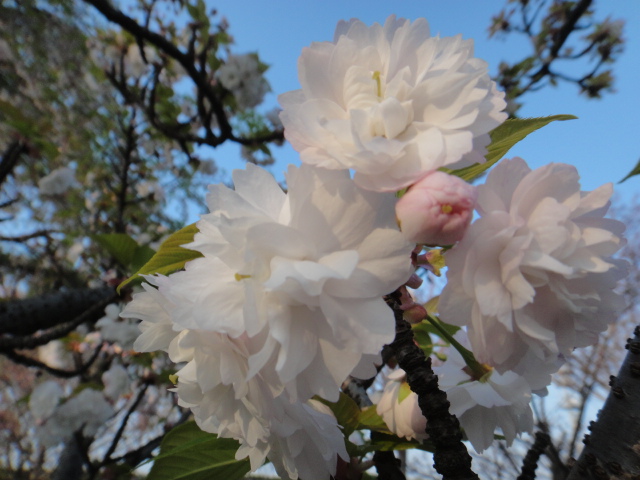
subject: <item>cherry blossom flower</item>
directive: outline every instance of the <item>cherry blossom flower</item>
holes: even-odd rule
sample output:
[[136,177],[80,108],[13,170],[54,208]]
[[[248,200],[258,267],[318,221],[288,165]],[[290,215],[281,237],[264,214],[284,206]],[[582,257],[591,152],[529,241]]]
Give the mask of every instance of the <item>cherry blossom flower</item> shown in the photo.
[[394,314],[381,297],[406,282],[413,272],[410,257],[413,245],[405,240],[395,223],[394,196],[359,189],[346,171],[329,171],[305,166],[288,169],[288,194],[284,193],[273,177],[259,167],[248,165],[246,171],[234,171],[235,191],[221,185],[211,186],[207,201],[211,212],[198,221],[199,232],[187,247],[201,252],[204,256],[186,263],[185,270],[171,275],[146,277],[148,284],[126,307],[120,316],[141,319],[141,334],[133,346],[140,351],[165,350],[173,362],[187,364],[177,372],[179,404],[192,409],[201,429],[238,440],[243,444],[237,455],[250,457],[254,469],[267,457],[291,478],[312,476],[310,468],[330,474],[335,471],[337,454],[347,459],[343,437],[333,418],[307,402],[316,394],[333,402],[338,399],[339,386],[349,374],[368,376],[375,374],[374,364],[383,345],[394,340]]
[[431,37],[427,21],[421,18],[413,22],[390,16],[383,25],[378,24],[368,27],[358,20],[338,23],[333,42],[318,42],[303,50],[298,63],[299,78],[302,89],[279,95],[286,138],[300,154],[303,162],[329,169],[354,169],[356,183],[364,188],[380,191],[395,191],[414,183],[429,171],[445,166],[456,168],[484,161],[485,147],[491,142],[488,133],[506,119],[504,93],[497,91],[487,72],[487,63],[473,56],[473,41],[455,37]]
[[60,384],[52,380],[48,380],[35,387],[29,398],[29,409],[32,415],[38,420],[43,420],[50,416],[58,405],[64,394],[63,390]]
[[[261,339],[243,334],[234,338],[227,334],[205,330],[182,328],[173,322],[181,313],[181,307],[170,300],[171,292],[179,278],[157,276],[146,278],[156,289],[145,283],[145,291],[136,295],[121,314],[126,317],[142,319],[141,328],[142,334],[135,343],[135,349],[142,351],[165,350],[173,362],[186,363],[177,373],[177,391],[180,405],[191,409],[199,428],[225,438],[233,438],[240,441],[241,446],[236,455],[238,459],[249,457],[253,471],[268,457],[282,476],[287,475],[291,478],[328,478],[335,473],[338,455],[347,460],[343,435],[335,419],[324,406],[315,402],[292,402],[281,386],[270,384],[261,371],[249,376],[249,358],[261,348]],[[275,363],[273,358],[270,363],[272,369]]]
[[38,432],[44,446],[55,446],[65,442],[77,432],[81,432],[85,438],[93,437],[104,424],[115,413],[112,406],[108,403],[101,392],[90,388],[85,388],[78,394],[70,398],[64,403],[58,406]]
[[[468,368],[459,352],[451,347],[443,365],[434,368],[440,388],[445,392],[450,403],[450,413],[456,415],[467,437],[475,449],[479,454],[493,443],[495,429],[500,428],[509,446],[517,436],[524,432],[530,432],[533,427],[533,417],[530,405],[532,390],[527,378],[512,371],[500,373],[485,364],[482,376],[476,376]],[[464,332],[460,332],[454,337],[462,343],[466,343]]]
[[472,219],[477,194],[475,187],[455,176],[437,171],[428,174],[412,186],[398,201],[396,205],[396,214],[402,231],[409,240],[416,243],[434,245],[452,245],[461,239]]
[[60,195],[64,193],[76,184],[75,173],[70,167],[62,167],[56,169],[38,181],[38,187],[41,195]]
[[426,419],[423,415],[418,405],[418,399],[417,394],[411,391],[408,384],[405,380],[406,374],[403,370],[399,369],[387,376],[387,381],[384,387],[384,390],[377,404],[376,411],[381,416],[391,432],[400,437],[405,437],[407,440],[411,439],[422,440],[429,438],[425,431],[426,427]]
[[231,91],[234,95],[239,109],[242,110],[255,107],[261,103],[266,93],[270,91],[269,85],[263,75],[263,69],[256,54],[244,54],[242,55],[230,55],[225,64],[220,67],[217,72],[217,76],[224,87]]
[[439,308],[442,319],[449,323],[467,326],[472,347],[477,358],[502,372],[515,368],[530,349],[541,362],[553,362],[561,355],[568,355],[572,349],[595,343],[599,334],[615,319],[623,304],[621,296],[615,292],[616,282],[625,276],[627,262],[612,257],[625,244],[623,223],[605,217],[612,192],[611,183],[590,192],[581,192],[578,173],[574,167],[564,164],[551,164],[533,171],[519,158],[503,161],[490,173],[485,184],[480,186],[477,209],[481,216],[469,229],[462,241],[447,254],[448,282],[440,298]]
[[[360,375],[373,374],[373,363],[382,346],[394,339],[394,315],[381,297],[404,283],[413,273],[410,260],[412,245],[403,238],[396,225],[393,195],[370,192],[357,187],[346,172],[317,169],[304,165],[300,168],[289,167],[288,178],[289,193],[285,195],[273,178],[262,169],[249,165],[247,170],[234,172],[235,192],[221,185],[212,186],[207,199],[211,212],[198,222],[200,232],[187,247],[202,252],[205,256],[188,263],[186,271],[175,273],[177,287],[171,288],[172,302],[184,306],[175,321],[183,327],[217,331],[236,337],[246,332],[251,338],[260,334],[264,346],[250,359],[251,375],[263,368],[271,358],[277,358],[271,385],[283,384],[293,398],[310,399],[314,394],[336,402],[340,384],[351,373]],[[201,293],[194,298],[193,284],[198,284]]]

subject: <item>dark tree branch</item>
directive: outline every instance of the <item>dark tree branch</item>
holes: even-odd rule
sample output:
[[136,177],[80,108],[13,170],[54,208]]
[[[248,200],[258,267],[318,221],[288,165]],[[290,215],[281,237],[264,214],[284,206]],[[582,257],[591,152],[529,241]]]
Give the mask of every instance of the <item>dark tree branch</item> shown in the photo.
[[28,148],[25,142],[18,140],[12,140],[4,151],[0,160],[0,185],[2,185],[8,176],[14,169],[21,155],[28,152]]
[[[219,96],[206,69],[206,51],[212,46],[211,39],[205,40],[205,45],[200,55],[200,69],[197,65],[193,50],[189,48],[186,53],[182,51],[164,37],[139,24],[133,19],[114,7],[106,0],[82,0],[94,7],[109,20],[119,25],[134,36],[138,42],[145,40],[178,62],[185,70],[197,88],[199,112],[206,132],[205,138],[182,132],[180,128],[176,128],[164,125],[161,132],[173,139],[192,142],[201,145],[217,146],[228,140],[247,146],[254,146],[274,141],[282,141],[284,138],[282,130],[271,132],[255,138],[237,137],[234,133]],[[117,85],[124,97],[129,99],[137,97],[129,92],[125,79],[121,78]],[[219,135],[215,135],[210,127],[213,113],[217,126],[220,131]],[[200,96],[210,103],[210,110],[201,108],[200,104],[202,100]],[[150,116],[151,124],[159,123],[157,118]],[[122,77],[124,69],[123,64],[120,69]],[[149,115],[149,105],[145,109]],[[138,103],[145,103],[139,99]]]
[[[52,234],[57,233],[61,233],[54,230],[39,230],[28,234],[12,237],[0,236],[0,241],[7,241],[12,242],[21,243],[33,238],[44,237],[48,237]],[[0,306],[0,312],[2,311]]]
[[[5,302],[0,302],[0,335],[27,335],[71,321],[95,304],[104,302],[108,299],[112,302],[117,296],[113,287],[102,287],[95,289],[87,289],[69,290],[51,293],[36,297]],[[0,341],[5,338],[0,337]]]
[[589,427],[591,433],[585,436],[583,442],[585,446],[579,458],[571,470],[567,480],[579,480],[609,478],[637,478],[640,474],[640,407],[640,325],[634,329],[634,338],[628,340],[626,347],[628,352],[617,377],[611,376],[609,395],[595,422],[591,423]]
[[423,351],[415,344],[410,324],[404,320],[397,291],[387,297],[387,302],[394,312],[396,324],[396,337],[390,346],[394,353],[399,366],[406,372],[408,383],[412,391],[418,395],[418,403],[422,413],[427,420],[426,431],[434,445],[434,465],[437,471],[443,476],[443,480],[478,480],[478,476],[471,469],[472,460],[462,440],[461,429],[457,418],[449,412],[449,403],[445,393],[439,389],[437,377],[431,368],[431,358],[425,358]]
[[87,362],[73,370],[65,370],[54,368],[38,360],[18,353],[14,351],[0,351],[0,354],[4,355],[14,362],[25,366],[38,368],[60,378],[70,378],[81,375],[88,370],[98,357],[101,351],[103,345],[101,342],[96,348],[94,352]]
[[142,400],[149,386],[148,384],[144,384],[138,393],[134,401],[127,411],[107,451],[105,454],[101,465],[105,465],[112,461],[111,456],[114,452],[123,434],[129,419],[133,413],[137,408]]
[[535,439],[534,443],[525,456],[521,473],[517,478],[517,480],[535,480],[538,463],[540,457],[550,443],[550,438],[548,434],[544,432],[538,431],[535,435]]
[[[50,312],[50,316],[45,315],[49,307],[46,301],[42,301],[42,297],[33,300],[39,308],[29,307],[34,308],[33,313],[34,320],[23,314],[16,313],[15,309],[7,314],[0,315],[0,324],[3,328],[3,332],[7,332],[4,327],[18,331],[34,332],[40,329],[45,325],[52,327],[38,334],[22,336],[4,335],[0,336],[0,351],[11,351],[15,349],[32,348],[45,344],[52,340],[65,336],[79,325],[86,322],[93,322],[104,316],[104,308],[119,297],[113,288],[101,289],[103,296],[95,300],[92,305],[88,306],[84,303],[85,310],[78,315],[76,313],[78,309],[76,304],[70,303],[69,307],[74,309],[73,314],[75,318],[58,305],[57,317],[55,312]],[[29,324],[28,328],[20,329],[20,319]],[[15,303],[26,302],[28,300],[5,302],[10,305]]]
[[380,480],[407,480],[401,469],[401,463],[400,459],[396,458],[392,451],[376,451],[373,457],[373,461]]

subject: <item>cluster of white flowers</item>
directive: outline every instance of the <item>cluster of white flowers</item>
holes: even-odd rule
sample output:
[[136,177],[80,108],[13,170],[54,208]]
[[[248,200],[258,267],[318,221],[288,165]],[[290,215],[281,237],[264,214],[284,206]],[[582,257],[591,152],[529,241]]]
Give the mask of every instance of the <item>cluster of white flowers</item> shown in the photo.
[[[375,373],[374,363],[383,345],[394,340],[393,314],[381,297],[406,281],[412,274],[410,255],[413,247],[396,228],[393,194],[381,194],[360,189],[349,177],[349,172],[289,167],[287,195],[271,175],[258,167],[249,164],[246,170],[233,172],[235,191],[221,185],[211,186],[207,200],[210,212],[197,223],[200,232],[187,247],[201,252],[204,256],[187,263],[185,270],[166,277],[147,277],[158,289],[147,286],[123,311],[122,317],[141,319],[143,332],[134,346],[138,351],[166,350],[174,362],[189,362],[178,373],[177,392],[183,405],[191,407],[201,428],[242,441],[241,455],[249,455],[255,468],[268,456],[281,474],[300,475],[314,450],[324,453],[326,477],[335,471],[336,455],[346,456],[341,433],[330,415],[320,411],[300,427],[299,420],[313,408],[307,402],[315,395],[336,402],[340,385],[349,374],[368,377]],[[301,436],[300,448],[288,450],[283,444]]]
[[61,167],[56,169],[38,181],[38,186],[41,195],[54,196],[63,194],[76,184],[75,173],[70,167]]
[[[470,344],[480,363],[470,370],[455,350],[437,371],[471,443],[479,452],[490,444],[498,427],[509,441],[533,426],[529,403],[532,393],[544,394],[552,374],[573,347],[589,345],[614,317],[620,302],[613,289],[626,270],[622,261],[611,258],[623,244],[621,223],[604,218],[612,189],[606,186],[591,193],[580,192],[576,170],[558,163],[532,172],[522,160],[503,161],[477,190],[456,177],[434,170],[483,162],[490,131],[506,119],[504,97],[489,78],[485,62],[473,57],[473,41],[431,36],[426,20],[411,22],[391,16],[384,25],[367,26],[356,20],[339,23],[333,42],[316,43],[303,51],[298,67],[302,89],[280,95],[285,136],[301,156],[303,167],[289,167],[286,194],[270,174],[253,165],[233,173],[234,190],[222,185],[210,186],[207,201],[210,213],[202,216],[193,242],[184,246],[203,254],[172,275],[147,276],[143,292],[136,294],[120,316],[143,321],[134,349],[144,352],[164,350],[180,367],[176,388],[180,404],[191,409],[201,429],[241,442],[237,458],[249,457],[254,470],[268,457],[282,477],[325,478],[335,474],[337,457],[347,458],[343,435],[330,411],[313,397],[337,401],[342,382],[349,376],[373,377],[382,347],[394,339],[394,315],[382,297],[401,288],[407,298],[402,307],[418,322],[427,311],[412,300],[405,286],[416,287],[415,266],[421,264],[421,245],[455,246],[447,253],[448,282],[439,304],[442,320],[467,328]],[[399,377],[392,376],[377,410],[397,435],[421,440],[426,437],[415,394],[404,397]],[[245,108],[257,105],[265,91],[256,55],[230,57],[217,76]],[[477,197],[480,218],[469,227]],[[394,192],[409,187],[405,196],[397,203]]]
[[446,166],[453,168],[484,161],[483,156],[490,140],[488,133],[506,119],[504,93],[497,91],[487,72],[487,63],[473,56],[473,41],[455,37],[431,37],[428,23],[423,18],[412,22],[390,16],[383,26],[378,24],[368,27],[358,20],[338,23],[333,42],[315,43],[304,49],[299,61],[299,78],[303,89],[280,95],[279,100],[283,108],[282,118],[286,137],[300,154],[303,162],[329,169],[355,169],[355,182],[365,188],[382,191],[396,191],[414,183],[430,171]]
[[77,431],[87,438],[93,437],[109,418],[115,414],[114,409],[101,392],[87,387],[62,403],[64,396],[61,386],[53,381],[46,381],[37,386],[32,393],[29,402],[30,409],[40,424],[38,431],[38,436],[43,445],[48,447],[59,445],[70,439]]
[[269,85],[264,77],[260,62],[256,54],[244,54],[242,55],[229,55],[226,61],[217,71],[217,77],[223,86],[234,94],[238,109],[242,110],[255,107],[261,103],[266,93],[270,91]]

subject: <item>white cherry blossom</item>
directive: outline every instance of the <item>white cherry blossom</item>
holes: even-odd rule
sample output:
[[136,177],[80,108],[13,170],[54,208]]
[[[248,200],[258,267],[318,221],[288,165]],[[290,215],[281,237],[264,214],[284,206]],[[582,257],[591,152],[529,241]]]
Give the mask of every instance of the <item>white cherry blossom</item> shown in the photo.
[[[528,379],[512,371],[499,372],[486,365],[482,376],[476,379],[457,350],[450,348],[447,354],[447,359],[442,366],[434,367],[440,388],[445,392],[450,403],[450,412],[457,417],[467,437],[475,449],[479,454],[493,443],[495,429],[499,427],[509,446],[520,433],[531,432],[533,426],[533,417],[530,405],[532,389]],[[457,340],[466,343],[461,332],[455,335]]]
[[387,376],[387,381],[381,396],[377,404],[376,411],[381,416],[391,432],[400,437],[404,437],[409,440],[410,439],[422,440],[428,438],[428,436],[425,431],[427,422],[419,407],[417,394],[411,391],[408,384],[405,380],[406,374],[403,370],[398,369]]
[[515,158],[499,163],[479,188],[477,209],[481,217],[471,225],[462,241],[446,254],[448,282],[440,298],[439,309],[444,321],[457,325],[467,325],[472,348],[478,359],[502,371],[515,368],[529,351],[543,363],[556,361],[559,355],[569,355],[572,349],[595,343],[599,333],[614,321],[623,304],[621,296],[615,292],[616,282],[626,275],[627,262],[612,257],[625,244],[623,223],[606,217],[613,186],[607,184],[591,192],[581,192],[578,173],[574,167],[566,164],[551,164],[532,171],[521,158]]
[[70,167],[61,167],[56,169],[38,181],[38,187],[41,195],[51,195],[49,196],[61,195],[67,191],[76,184],[75,173]]
[[300,154],[303,162],[330,169],[354,169],[356,183],[365,188],[380,191],[395,191],[414,183],[428,172],[444,166],[459,167],[482,161],[489,138],[488,133],[506,119],[504,93],[498,91],[488,75],[486,62],[473,56],[473,41],[455,37],[432,37],[426,19],[419,19],[413,22],[390,16],[383,25],[378,24],[368,27],[359,20],[338,23],[333,42],[318,42],[303,50],[298,63],[299,78],[302,88],[279,96],[286,137]]

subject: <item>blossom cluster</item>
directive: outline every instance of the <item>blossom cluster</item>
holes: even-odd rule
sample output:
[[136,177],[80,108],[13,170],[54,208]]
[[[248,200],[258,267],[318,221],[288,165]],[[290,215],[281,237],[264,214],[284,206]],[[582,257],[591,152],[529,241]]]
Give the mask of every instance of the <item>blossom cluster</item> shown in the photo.
[[[143,321],[134,348],[142,352],[162,350],[178,365],[176,389],[180,404],[191,409],[200,428],[240,442],[237,459],[248,457],[254,470],[268,458],[282,477],[325,478],[335,474],[338,457],[348,461],[343,433],[331,411],[316,399],[337,402],[341,385],[350,375],[364,379],[377,375],[382,347],[395,339],[394,314],[382,297],[399,289],[406,318],[419,323],[427,311],[412,299],[406,287],[419,287],[416,267],[435,271],[433,250],[421,255],[423,246],[447,247],[448,282],[440,299],[439,315],[446,323],[466,327],[450,342],[470,346],[477,360],[469,366],[454,348],[436,372],[471,443],[479,452],[489,446],[498,427],[509,442],[532,427],[531,395],[545,393],[551,376],[574,348],[592,344],[622,306],[613,288],[625,272],[625,262],[613,257],[624,243],[622,224],[606,217],[611,186],[582,193],[574,167],[555,163],[532,172],[522,159],[504,160],[493,169],[484,184],[477,188],[439,168],[453,169],[484,162],[490,132],[506,120],[504,96],[488,76],[486,63],[473,56],[473,41],[455,37],[432,37],[425,19],[412,22],[392,16],[382,25],[367,26],[357,20],[339,23],[333,41],[316,43],[303,50],[298,67],[302,89],[280,95],[285,136],[301,156],[302,167],[288,167],[286,193],[269,173],[251,164],[233,174],[234,187],[210,185],[207,200],[209,211],[197,223],[198,232],[186,247],[202,254],[171,275],[147,275],[144,291],[135,295],[120,316]],[[423,440],[427,437],[416,394],[407,394],[400,371],[393,374],[376,409],[393,432],[402,437]],[[232,59],[219,72],[219,79],[229,90],[235,90],[241,73],[253,57]],[[480,217],[471,225],[475,207]]]

